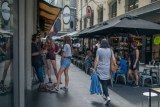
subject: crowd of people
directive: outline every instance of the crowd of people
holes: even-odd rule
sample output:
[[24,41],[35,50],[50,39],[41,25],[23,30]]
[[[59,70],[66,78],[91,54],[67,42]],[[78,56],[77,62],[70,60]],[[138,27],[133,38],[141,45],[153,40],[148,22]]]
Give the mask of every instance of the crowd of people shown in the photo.
[[[36,34],[35,33],[32,37],[32,63],[33,69],[35,72],[38,79],[40,83],[39,88],[39,90],[44,91],[54,91],[55,88],[57,92],[59,88],[59,84],[61,84],[61,76],[64,71],[65,77],[65,87],[61,88],[67,90],[68,88],[69,77],[68,76],[68,71],[71,61],[71,48],[72,50],[71,40],[69,36],[64,37],[64,45],[62,49],[55,43],[52,41],[51,36],[47,36],[46,40],[43,44],[40,40],[40,35]],[[55,76],[57,80],[57,81],[53,83],[56,87],[53,89],[48,88],[46,83],[45,82],[46,72],[48,77],[48,82],[52,84],[51,71],[51,65],[52,65]],[[61,51],[62,51],[61,58],[61,66],[58,73],[56,62],[56,55]],[[47,71],[47,72],[45,71],[46,69]]]
[[[53,40],[52,42],[51,36],[47,36],[46,40],[45,42],[41,42],[39,34],[35,34],[32,36],[32,40],[31,51],[32,61],[33,73],[35,73],[38,80],[40,84],[38,90],[43,91],[57,92],[61,89],[65,91],[68,91],[69,78],[68,74],[72,56],[74,57],[79,54],[79,50],[81,46],[77,45],[72,47],[72,42],[70,37],[65,35],[63,43],[63,47],[59,47]],[[130,44],[131,50],[129,55],[126,51],[124,54],[119,55],[119,52],[114,51],[114,50],[110,45],[107,39],[103,39],[100,41],[98,41],[94,48],[94,53],[93,50],[88,48],[87,49],[86,42],[83,48],[80,50],[84,50],[85,57],[84,62],[86,71],[90,71],[92,68],[92,71],[97,73],[100,82],[102,87],[104,99],[105,99],[105,104],[108,104],[111,100],[109,96],[108,87],[109,82],[111,79],[115,79],[117,74],[125,74],[127,78],[128,82],[130,80],[132,84],[136,87],[138,86],[139,76],[138,78],[139,60],[139,50],[138,50],[136,42],[133,42]],[[7,58],[5,62],[4,69],[2,77],[0,84],[3,85],[7,74],[8,69],[12,62],[13,56],[13,48],[12,41],[9,39],[6,45],[6,49],[4,51],[1,47],[0,49],[1,53],[6,54]],[[111,70],[110,66],[111,62],[111,58],[114,62],[114,65],[119,65],[119,68],[114,72],[112,72],[112,77],[111,74]],[[60,65],[59,71],[58,69],[57,71],[56,56],[59,52],[61,56]],[[65,80],[65,86],[60,88],[60,85],[61,83],[62,85],[61,77],[64,72]],[[49,88],[45,81],[46,77],[46,73],[48,78],[48,83],[53,84],[53,88]],[[53,69],[56,79],[57,80],[53,82],[51,75],[52,70],[51,67],[53,67]]]

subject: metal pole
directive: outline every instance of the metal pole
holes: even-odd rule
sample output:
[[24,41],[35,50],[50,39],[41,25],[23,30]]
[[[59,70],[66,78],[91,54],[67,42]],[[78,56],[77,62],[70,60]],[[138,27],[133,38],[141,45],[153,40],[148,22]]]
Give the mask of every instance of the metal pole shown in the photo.
[[81,1],[81,13],[80,26],[80,30],[82,30],[82,0]]

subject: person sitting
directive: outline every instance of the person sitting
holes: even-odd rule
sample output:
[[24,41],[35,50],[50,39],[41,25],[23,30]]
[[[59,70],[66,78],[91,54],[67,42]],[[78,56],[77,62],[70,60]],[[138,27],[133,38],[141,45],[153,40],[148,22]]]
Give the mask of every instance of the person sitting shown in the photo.
[[88,49],[87,52],[87,54],[85,58],[85,63],[84,61],[85,65],[85,72],[88,73],[89,69],[90,68],[91,68],[93,64],[92,63],[93,59],[91,51]]
[[119,65],[119,69],[113,74],[112,73],[112,77],[115,81],[115,79],[118,73],[119,74],[125,74],[127,77],[128,69],[128,68],[126,60],[123,58],[121,58],[120,61]]

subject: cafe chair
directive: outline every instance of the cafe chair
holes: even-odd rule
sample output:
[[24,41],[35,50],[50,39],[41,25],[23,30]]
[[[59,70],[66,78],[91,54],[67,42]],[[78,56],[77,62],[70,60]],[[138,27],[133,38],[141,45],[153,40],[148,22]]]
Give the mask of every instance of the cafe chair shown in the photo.
[[118,77],[123,77],[124,83],[126,86],[126,74],[117,74],[116,81],[117,84]]
[[141,73],[140,77],[142,84],[142,88],[144,86],[146,79],[150,79],[151,85],[153,84],[152,78],[151,74],[150,76],[151,70],[149,69],[144,69],[142,75]]

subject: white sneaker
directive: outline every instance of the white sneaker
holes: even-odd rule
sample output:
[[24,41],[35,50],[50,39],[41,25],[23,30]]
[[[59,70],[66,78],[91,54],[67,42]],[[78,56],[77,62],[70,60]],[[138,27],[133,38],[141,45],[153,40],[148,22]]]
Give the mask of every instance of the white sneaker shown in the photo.
[[102,98],[105,100],[107,100],[107,97],[104,95],[102,95]]
[[49,91],[52,93],[58,93],[58,91],[60,90],[55,87],[55,88]]
[[107,105],[109,104],[111,100],[110,97],[107,97],[106,102],[105,100],[104,104]]

